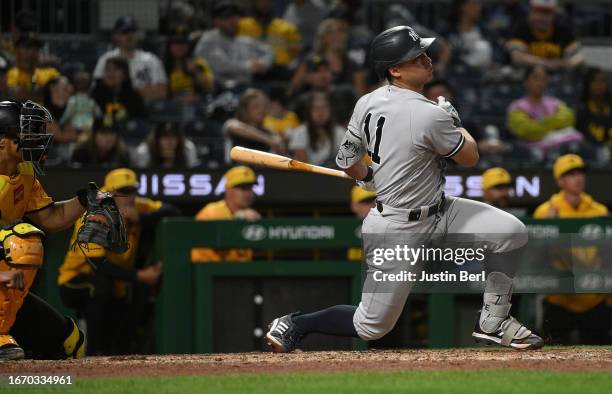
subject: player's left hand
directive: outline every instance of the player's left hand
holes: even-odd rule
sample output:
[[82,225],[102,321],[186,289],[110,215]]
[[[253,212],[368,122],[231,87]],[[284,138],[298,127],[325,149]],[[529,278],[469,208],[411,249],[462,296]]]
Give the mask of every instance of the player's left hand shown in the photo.
[[453,122],[456,127],[461,127],[462,125],[461,120],[456,109],[455,109],[453,105],[442,96],[438,96],[438,106],[444,110],[452,117],[454,122]]
[[22,270],[13,270],[11,271],[4,271],[0,272],[0,285],[4,285],[8,288],[18,289],[19,290],[23,290],[25,281],[24,280],[24,276]]

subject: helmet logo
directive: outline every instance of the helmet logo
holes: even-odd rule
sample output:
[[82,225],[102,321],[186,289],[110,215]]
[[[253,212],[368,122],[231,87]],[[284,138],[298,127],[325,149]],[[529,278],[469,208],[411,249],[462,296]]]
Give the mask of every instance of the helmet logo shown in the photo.
[[408,27],[409,34],[412,39],[416,42],[420,42],[420,36],[410,27]]

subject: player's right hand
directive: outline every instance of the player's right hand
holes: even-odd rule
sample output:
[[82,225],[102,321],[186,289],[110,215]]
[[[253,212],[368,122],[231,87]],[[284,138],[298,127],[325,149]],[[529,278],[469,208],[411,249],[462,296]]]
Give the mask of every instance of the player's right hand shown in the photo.
[[0,271],[0,285],[4,285],[5,287],[19,290],[23,290],[25,285],[24,276],[22,270],[13,270],[9,271]]
[[356,181],[356,184],[363,189],[368,191],[375,192],[376,192],[376,188],[373,180],[367,182],[361,181]]

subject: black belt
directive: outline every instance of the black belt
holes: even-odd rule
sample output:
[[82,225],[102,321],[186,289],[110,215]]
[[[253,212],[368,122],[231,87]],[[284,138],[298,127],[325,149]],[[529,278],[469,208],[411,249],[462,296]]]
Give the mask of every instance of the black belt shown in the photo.
[[[427,207],[427,213],[426,217],[432,216],[443,210],[445,202],[445,195],[443,194],[439,202],[436,203]],[[420,207],[416,209],[406,209],[408,216],[408,221],[417,221],[421,219],[421,215],[422,211]],[[384,208],[382,203],[376,200],[376,207],[379,212],[383,214],[383,208]]]

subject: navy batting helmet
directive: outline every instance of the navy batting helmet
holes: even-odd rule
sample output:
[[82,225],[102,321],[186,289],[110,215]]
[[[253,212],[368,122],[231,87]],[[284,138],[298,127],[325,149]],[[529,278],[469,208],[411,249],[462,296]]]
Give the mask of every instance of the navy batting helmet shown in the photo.
[[385,77],[387,69],[390,67],[416,58],[426,51],[436,38],[421,38],[410,26],[397,26],[384,31],[374,38],[371,44],[370,53],[370,57],[376,73],[381,79]]

